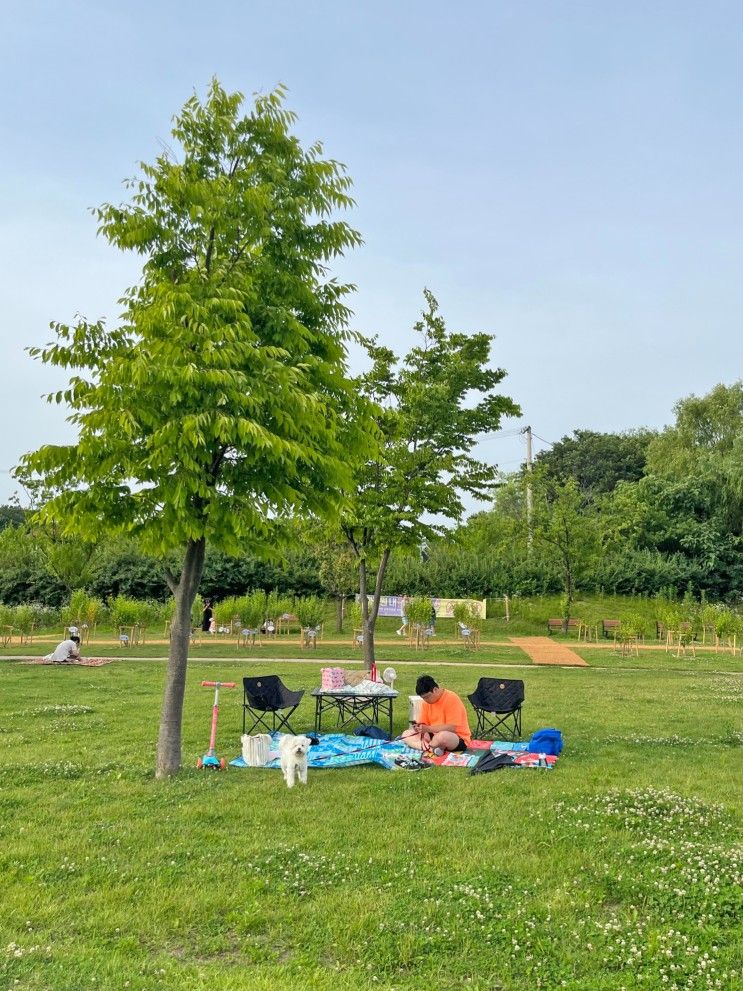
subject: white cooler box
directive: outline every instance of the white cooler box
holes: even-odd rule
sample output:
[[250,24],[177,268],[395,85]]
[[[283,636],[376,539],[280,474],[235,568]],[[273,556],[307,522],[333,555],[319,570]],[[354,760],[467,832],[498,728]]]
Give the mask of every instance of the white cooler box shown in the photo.
[[422,702],[423,701],[421,697],[417,695],[408,696],[409,701],[408,720],[409,722],[418,721],[419,719]]

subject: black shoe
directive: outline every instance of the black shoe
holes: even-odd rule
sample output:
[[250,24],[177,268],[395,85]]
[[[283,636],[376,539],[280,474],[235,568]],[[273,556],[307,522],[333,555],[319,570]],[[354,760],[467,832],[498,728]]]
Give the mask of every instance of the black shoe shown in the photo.
[[430,768],[432,766],[430,763],[417,758],[405,755],[400,755],[394,760],[395,765],[402,769],[413,770],[418,770]]

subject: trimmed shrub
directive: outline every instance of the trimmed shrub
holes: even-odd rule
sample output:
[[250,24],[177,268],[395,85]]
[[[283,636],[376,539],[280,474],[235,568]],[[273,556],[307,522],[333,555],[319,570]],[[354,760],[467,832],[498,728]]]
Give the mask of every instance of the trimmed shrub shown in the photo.
[[111,620],[116,632],[119,626],[132,626],[142,621],[140,618],[145,611],[145,604],[141,601],[136,599],[132,599],[122,595],[118,595],[113,601],[110,606]]
[[325,606],[323,601],[316,596],[308,596],[297,600],[294,608],[300,623],[303,628],[312,628],[317,627],[323,622],[325,611]]

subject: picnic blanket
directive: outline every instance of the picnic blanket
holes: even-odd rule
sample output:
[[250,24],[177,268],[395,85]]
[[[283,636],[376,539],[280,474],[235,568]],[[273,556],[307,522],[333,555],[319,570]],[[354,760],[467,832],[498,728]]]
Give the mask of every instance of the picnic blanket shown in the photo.
[[[321,734],[319,738],[319,744],[311,747],[308,753],[308,767],[334,769],[372,763],[388,769],[395,769],[395,758],[401,755],[420,758],[420,751],[408,747],[400,740],[382,741],[371,738],[344,734]],[[467,751],[447,753],[438,757],[424,758],[435,766],[472,768],[486,751],[514,755],[514,766],[522,768],[552,768],[558,758],[549,755],[540,766],[539,754],[529,752],[527,742],[489,741],[472,740]],[[280,769],[278,746],[282,734],[274,733],[271,740],[270,759],[265,768]],[[231,766],[242,768],[249,767],[240,755],[229,762]]]
[[[369,763],[377,764],[387,769],[395,768],[394,759],[402,753],[409,752],[405,744],[399,741],[382,741],[371,738],[344,734],[324,734],[319,736],[319,744],[311,747],[308,753],[308,768],[335,768],[353,766]],[[264,767],[271,769],[280,768],[278,745],[282,734],[274,733],[272,737],[269,762]],[[248,767],[241,755],[230,761],[230,765],[236,767]]]
[[472,769],[482,757],[484,750],[496,754],[506,754],[513,757],[514,761],[513,766],[520,768],[552,768],[557,760],[554,756],[548,755],[540,763],[540,754],[529,751],[529,743],[517,741],[490,741],[472,740],[466,751],[448,753],[438,757],[429,758],[435,765],[445,767],[462,767]]
[[20,664],[31,665],[52,665],[58,667],[66,667],[77,666],[96,667],[105,665],[111,663],[113,659],[112,657],[88,657],[63,663],[56,663],[44,657],[22,660]]

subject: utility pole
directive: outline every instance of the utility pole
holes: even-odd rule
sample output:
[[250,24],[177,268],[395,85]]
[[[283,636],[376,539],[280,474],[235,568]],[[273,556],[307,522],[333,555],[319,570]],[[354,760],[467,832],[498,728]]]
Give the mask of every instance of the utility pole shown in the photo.
[[532,431],[531,426],[526,426],[522,432],[525,434],[527,447],[526,473],[526,503],[527,525],[527,544],[528,552],[531,553],[532,547],[532,523],[533,507],[531,478],[533,458],[532,460]]

